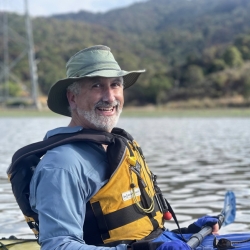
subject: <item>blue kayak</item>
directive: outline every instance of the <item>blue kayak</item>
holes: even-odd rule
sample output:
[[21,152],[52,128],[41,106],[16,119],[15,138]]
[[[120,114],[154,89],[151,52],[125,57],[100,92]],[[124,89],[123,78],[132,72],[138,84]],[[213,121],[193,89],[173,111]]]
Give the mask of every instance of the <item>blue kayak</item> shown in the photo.
[[[246,250],[247,249],[249,250],[250,248],[250,232],[246,233],[237,233],[233,234],[219,235],[215,237],[218,239],[224,239],[222,238],[229,240],[233,242],[241,242],[243,243],[234,243],[232,244],[235,248],[240,250],[242,249]],[[213,247],[213,243],[214,237],[213,235],[209,235],[203,240],[202,245],[195,249],[204,250],[208,250],[217,249]],[[246,241],[247,239],[247,242],[242,242],[242,241]],[[226,248],[229,249],[231,248]]]
[[[247,233],[235,233],[220,235],[216,235],[217,240],[224,239],[230,240],[232,242],[232,246],[236,248],[238,250],[250,250],[250,232],[245,232]],[[215,238],[215,236],[213,235],[208,235],[196,249],[197,250],[214,250],[218,249],[213,247],[213,242]],[[181,235],[173,233],[169,231],[167,231],[162,235],[155,239],[154,242],[166,241],[181,240]],[[183,234],[184,237],[188,242],[189,238],[193,235],[189,234]],[[225,248],[225,250],[228,249],[235,249],[233,248]],[[247,242],[242,242],[245,241]]]

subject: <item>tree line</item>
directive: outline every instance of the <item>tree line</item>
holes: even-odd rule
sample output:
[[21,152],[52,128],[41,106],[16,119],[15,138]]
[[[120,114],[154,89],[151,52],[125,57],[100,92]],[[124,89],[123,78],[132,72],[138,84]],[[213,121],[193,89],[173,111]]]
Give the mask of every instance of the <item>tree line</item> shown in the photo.
[[[83,48],[96,44],[104,44],[110,47],[121,67],[126,70],[144,69],[148,70],[139,79],[138,83],[126,91],[126,100],[128,105],[165,104],[172,101],[185,100],[193,98],[201,99],[206,97],[215,99],[240,95],[247,101],[250,97],[250,79],[248,75],[250,64],[250,14],[250,3],[246,0],[235,1],[231,0],[195,0],[191,1],[181,0],[177,2],[173,0],[150,0],[122,9],[96,14],[84,12],[45,18],[32,18],[39,87],[40,94],[46,96],[52,84],[59,79],[65,78],[65,65],[70,56]],[[26,49],[26,45],[22,38],[26,36],[24,17],[13,13],[9,13],[9,57],[10,65]],[[11,71],[8,87],[8,95],[13,96],[27,96],[30,90],[28,56],[21,59]],[[0,95],[7,91],[1,78],[0,87]],[[0,53],[1,73],[3,69],[4,54]],[[0,43],[1,52],[5,46],[1,38]],[[1,20],[4,13],[0,13]]]

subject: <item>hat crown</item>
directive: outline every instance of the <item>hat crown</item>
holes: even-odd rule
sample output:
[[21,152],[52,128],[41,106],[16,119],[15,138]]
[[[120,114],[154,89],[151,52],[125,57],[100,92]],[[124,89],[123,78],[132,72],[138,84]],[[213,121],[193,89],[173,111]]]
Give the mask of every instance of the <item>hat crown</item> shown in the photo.
[[114,57],[109,47],[102,45],[97,45],[82,50],[78,52],[70,58],[66,65],[67,73],[67,77],[74,77],[91,76],[91,73],[94,72],[102,70],[115,70],[120,71],[121,69]]

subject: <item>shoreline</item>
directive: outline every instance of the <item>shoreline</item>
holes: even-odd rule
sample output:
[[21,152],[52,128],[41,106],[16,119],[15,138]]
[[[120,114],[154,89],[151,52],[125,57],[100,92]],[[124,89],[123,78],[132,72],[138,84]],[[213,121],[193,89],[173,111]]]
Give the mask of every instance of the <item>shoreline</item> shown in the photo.
[[[146,106],[144,107],[124,107],[121,117],[156,117],[154,118],[161,117],[246,117],[250,117],[250,108],[171,108],[152,106]],[[47,109],[44,109],[39,111],[34,109],[30,109],[20,108],[15,109],[0,109],[0,118],[11,117],[64,117],[60,115],[55,113]]]

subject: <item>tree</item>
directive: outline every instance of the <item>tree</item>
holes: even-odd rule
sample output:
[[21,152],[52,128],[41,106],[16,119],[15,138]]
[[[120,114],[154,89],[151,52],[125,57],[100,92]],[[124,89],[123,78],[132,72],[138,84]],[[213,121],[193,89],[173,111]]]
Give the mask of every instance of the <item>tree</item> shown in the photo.
[[245,74],[243,75],[241,80],[243,85],[242,94],[245,99],[249,99],[250,97],[250,76],[247,74]]
[[239,36],[239,37],[235,39],[234,43],[237,48],[238,48],[241,53],[244,60],[249,60],[250,58],[250,35],[243,35]]
[[185,71],[183,76],[184,80],[186,86],[193,86],[198,85],[204,80],[204,76],[203,71],[201,67],[196,65],[189,65]]
[[225,51],[223,55],[223,60],[224,58],[225,63],[231,67],[240,67],[243,63],[243,61],[242,56],[240,52],[237,48],[238,47],[233,46],[229,46]]
[[164,103],[167,99],[169,90],[172,88],[173,84],[173,79],[170,78],[162,74],[158,74],[160,75],[156,75],[151,78],[150,83],[146,88],[145,90],[145,94],[147,97],[147,101],[152,103],[155,104],[160,104]]
[[8,82],[8,84],[4,86],[2,86],[1,92],[9,94],[7,95],[11,97],[16,97],[20,96],[20,95],[22,91],[22,89],[20,85],[16,83],[12,82]]
[[211,73],[223,70],[226,68],[226,65],[223,59],[216,59],[214,60],[213,60],[209,69],[210,74]]

